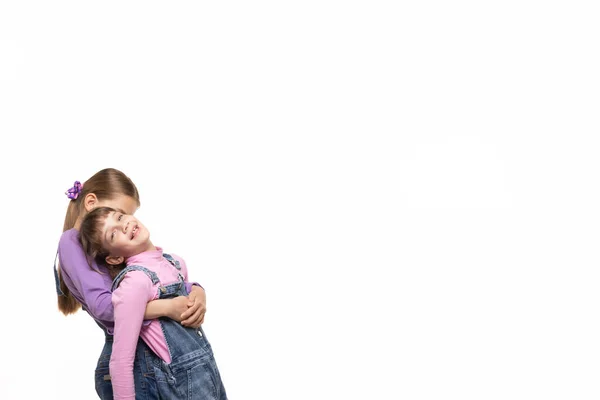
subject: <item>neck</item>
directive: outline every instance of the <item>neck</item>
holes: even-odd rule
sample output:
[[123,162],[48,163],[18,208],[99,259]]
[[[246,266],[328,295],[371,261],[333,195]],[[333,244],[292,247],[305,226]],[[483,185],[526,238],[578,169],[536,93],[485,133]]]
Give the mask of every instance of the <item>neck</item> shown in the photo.
[[80,229],[80,228],[83,218],[84,217],[80,216],[76,219],[74,226],[72,227],[75,228],[78,232]]
[[151,251],[155,251],[157,250],[155,246],[148,240],[144,248],[136,254],[142,254],[140,253]]
[[148,241],[148,245],[146,250],[144,251],[153,251],[157,250],[155,246],[151,243],[153,242]]
[[151,251],[155,251],[158,249],[149,241],[148,241],[145,247],[137,253],[132,255],[126,256],[122,256],[124,255],[119,256],[111,255],[111,257],[123,257],[123,260],[126,264],[129,259],[130,258],[138,255],[145,252]]

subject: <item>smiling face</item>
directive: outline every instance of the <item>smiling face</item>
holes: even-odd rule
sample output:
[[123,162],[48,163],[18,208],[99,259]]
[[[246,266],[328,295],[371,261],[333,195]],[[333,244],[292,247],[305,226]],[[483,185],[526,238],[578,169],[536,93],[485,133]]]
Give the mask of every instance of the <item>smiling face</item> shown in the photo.
[[150,233],[142,223],[133,216],[129,215],[118,210],[109,212],[100,229],[101,233],[102,247],[110,254],[105,260],[110,264],[120,264],[124,259],[142,252],[155,249],[150,240]]

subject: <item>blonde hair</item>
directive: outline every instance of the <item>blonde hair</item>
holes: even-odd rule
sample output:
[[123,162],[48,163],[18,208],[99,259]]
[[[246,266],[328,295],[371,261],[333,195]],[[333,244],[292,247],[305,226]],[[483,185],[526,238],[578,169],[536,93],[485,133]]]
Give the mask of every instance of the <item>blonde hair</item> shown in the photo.
[[[140,203],[139,194],[137,188],[131,179],[121,171],[113,168],[107,168],[97,172],[84,183],[81,191],[76,198],[70,201],[67,210],[63,227],[63,232],[73,228],[79,216],[85,211],[84,204],[84,199],[86,195],[91,193],[95,195],[99,201],[112,200],[117,196],[121,195],[125,195],[134,199],[139,207]],[[60,288],[63,294],[58,296],[58,309],[65,315],[73,314],[78,311],[81,305],[70,292],[62,277],[60,268],[57,268]]]

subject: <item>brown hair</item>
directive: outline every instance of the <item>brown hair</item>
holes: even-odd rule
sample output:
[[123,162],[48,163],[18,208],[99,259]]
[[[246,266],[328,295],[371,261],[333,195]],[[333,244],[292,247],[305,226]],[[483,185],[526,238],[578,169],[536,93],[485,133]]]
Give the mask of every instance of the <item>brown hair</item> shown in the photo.
[[[105,259],[110,253],[102,246],[102,237],[103,233],[102,226],[111,212],[118,211],[110,207],[98,207],[91,211],[84,217],[79,230],[79,238],[85,253],[90,259],[95,259],[96,262],[106,264]],[[118,265],[107,265],[110,275],[113,280],[125,266],[125,263]]]
[[[120,195],[125,195],[131,197],[137,201],[138,206],[140,205],[139,194],[137,188],[131,179],[122,172],[113,168],[106,168],[98,172],[84,182],[83,187],[77,198],[70,201],[67,210],[63,227],[63,232],[74,227],[78,217],[85,211],[84,202],[85,195],[94,193],[99,201],[111,200]],[[77,312],[81,305],[70,292],[61,275],[60,267],[58,273],[60,288],[63,294],[58,296],[58,308],[63,314],[67,315]]]

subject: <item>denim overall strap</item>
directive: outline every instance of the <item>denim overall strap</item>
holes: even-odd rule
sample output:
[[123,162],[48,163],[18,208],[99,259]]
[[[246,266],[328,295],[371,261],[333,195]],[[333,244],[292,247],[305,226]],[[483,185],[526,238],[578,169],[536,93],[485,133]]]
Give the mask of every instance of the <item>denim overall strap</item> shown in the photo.
[[185,296],[189,295],[185,289],[185,282],[184,278],[181,273],[181,267],[179,261],[175,260],[172,256],[166,253],[163,253],[163,257],[168,261],[170,262],[170,264],[178,270],[178,274],[179,282],[178,282],[184,290],[180,292],[175,293],[175,292],[170,293],[170,295],[166,294],[166,292],[162,292],[164,297],[171,296],[169,297],[174,297],[179,295],[183,295]]
[[179,261],[175,260],[170,254],[164,253],[163,252],[163,257],[169,261],[177,270],[181,270],[180,264]]
[[128,272],[134,271],[138,270],[144,272],[151,280],[153,284],[159,283],[160,282],[156,273],[144,267],[136,265],[130,265],[121,271],[114,279],[112,284],[111,291],[115,290]]
[[177,280],[179,281],[170,284],[164,285],[161,284],[159,287],[159,299],[170,298],[176,297],[181,295],[186,296],[188,295],[183,277],[180,273]]
[[58,253],[58,249],[57,251],[54,262],[54,276],[55,280],[56,290],[58,296],[65,296],[65,295],[60,288],[60,282],[58,274],[57,265]]

